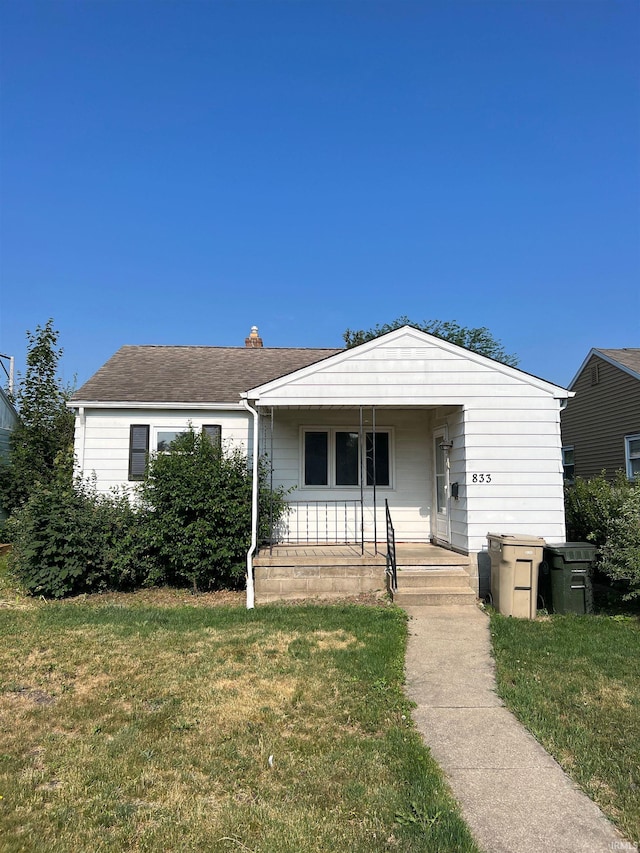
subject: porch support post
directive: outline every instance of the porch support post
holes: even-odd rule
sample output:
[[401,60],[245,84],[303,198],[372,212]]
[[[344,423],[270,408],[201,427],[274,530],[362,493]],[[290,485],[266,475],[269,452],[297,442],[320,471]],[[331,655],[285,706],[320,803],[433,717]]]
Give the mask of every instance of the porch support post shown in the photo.
[[358,445],[359,449],[360,483],[360,513],[361,535],[361,554],[364,555],[364,478],[366,475],[366,467],[364,464],[365,452],[363,447],[364,441],[363,418],[363,407],[359,406],[359,438]]
[[246,608],[252,610],[255,606],[255,594],[253,568],[253,559],[257,545],[258,523],[259,468],[259,412],[251,406],[246,398],[241,398],[242,405],[253,417],[253,443],[252,466],[252,503],[251,526],[251,543],[246,556]]
[[376,456],[376,414],[375,407],[372,406],[372,460],[373,482],[373,512],[374,534],[374,552],[377,556],[377,496],[376,489],[377,479]]

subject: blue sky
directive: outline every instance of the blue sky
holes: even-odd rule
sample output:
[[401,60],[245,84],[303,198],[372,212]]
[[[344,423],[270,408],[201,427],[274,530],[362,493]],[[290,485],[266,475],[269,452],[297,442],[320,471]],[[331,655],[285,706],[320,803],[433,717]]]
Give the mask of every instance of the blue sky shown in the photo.
[[26,333],[53,316],[64,351],[62,375],[81,384],[123,343],[241,345],[254,323],[268,346],[340,346],[345,328],[367,328],[405,314],[416,321],[440,319],[489,328],[525,370],[566,386],[591,347],[640,346],[640,2],[623,0],[359,2],[208,2],[204,0],[1,0],[0,5],[0,350],[24,365]]

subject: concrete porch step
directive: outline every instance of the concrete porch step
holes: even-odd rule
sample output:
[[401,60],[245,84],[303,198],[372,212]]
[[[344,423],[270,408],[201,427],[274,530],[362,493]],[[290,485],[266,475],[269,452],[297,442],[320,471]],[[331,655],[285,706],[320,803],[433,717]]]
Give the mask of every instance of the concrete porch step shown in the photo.
[[404,590],[423,588],[434,589],[441,588],[457,588],[470,589],[470,578],[468,573],[464,568],[455,566],[434,566],[430,567],[420,566],[402,566],[397,569],[398,587]]
[[432,566],[417,565],[409,566],[403,565],[397,569],[397,591],[392,594],[394,602],[401,606],[464,604],[475,604],[476,596],[472,588],[470,575],[463,566],[450,565]]
[[435,589],[418,588],[406,590],[398,589],[393,595],[393,601],[401,607],[416,606],[438,606],[456,604],[474,605],[476,601],[476,595],[470,587],[466,589],[455,587],[444,587]]

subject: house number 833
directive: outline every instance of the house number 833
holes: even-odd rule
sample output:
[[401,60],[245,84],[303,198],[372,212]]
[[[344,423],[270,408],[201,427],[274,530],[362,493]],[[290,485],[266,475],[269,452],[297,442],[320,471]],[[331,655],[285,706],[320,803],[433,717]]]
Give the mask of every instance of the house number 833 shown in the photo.
[[491,474],[475,474],[475,472],[472,476],[472,483],[491,483]]

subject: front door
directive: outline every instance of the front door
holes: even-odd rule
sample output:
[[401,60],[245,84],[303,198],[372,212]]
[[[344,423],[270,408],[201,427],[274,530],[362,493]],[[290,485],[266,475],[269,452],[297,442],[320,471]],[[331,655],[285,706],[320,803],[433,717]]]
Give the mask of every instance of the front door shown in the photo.
[[447,441],[447,436],[444,430],[439,430],[434,433],[434,458],[435,462],[434,469],[435,475],[434,479],[435,539],[448,544],[450,540],[449,505],[449,463]]

